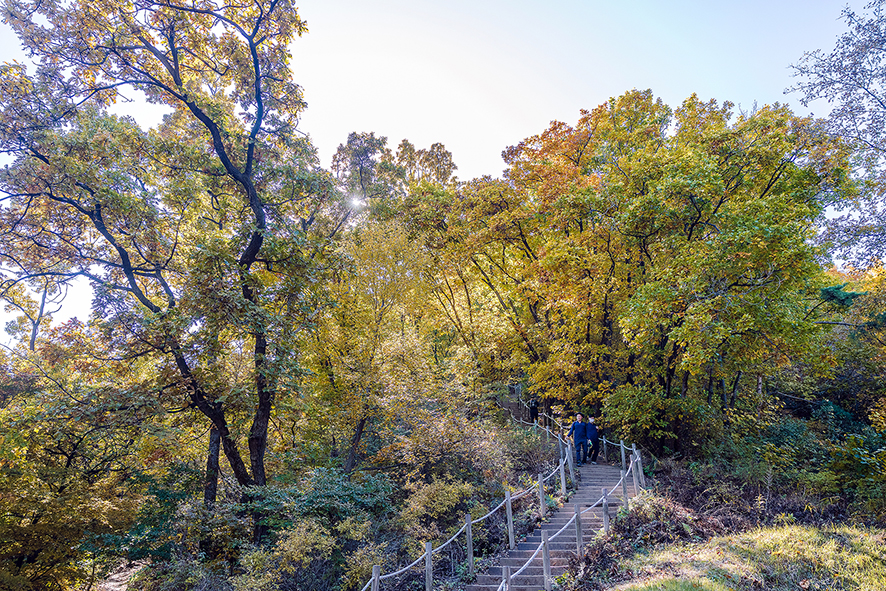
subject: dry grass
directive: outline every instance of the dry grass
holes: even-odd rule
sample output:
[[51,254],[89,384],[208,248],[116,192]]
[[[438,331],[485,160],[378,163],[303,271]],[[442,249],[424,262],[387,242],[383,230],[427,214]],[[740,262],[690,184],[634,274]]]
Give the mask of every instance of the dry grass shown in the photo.
[[759,529],[729,536],[721,536],[699,544],[678,544],[647,554],[637,554],[620,564],[620,570],[631,573],[631,580],[607,589],[622,591],[803,591],[846,590],[873,591],[886,590],[886,531],[846,526],[828,526],[824,527],[785,525]]

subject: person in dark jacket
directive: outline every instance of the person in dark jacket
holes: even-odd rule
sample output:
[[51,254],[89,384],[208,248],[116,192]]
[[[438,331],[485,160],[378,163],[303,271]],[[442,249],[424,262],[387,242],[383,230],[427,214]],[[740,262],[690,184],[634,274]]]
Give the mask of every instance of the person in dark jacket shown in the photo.
[[539,412],[539,406],[537,398],[534,396],[529,400],[530,422],[534,423],[538,420]]
[[576,462],[580,467],[586,461],[588,449],[587,448],[588,438],[587,425],[583,420],[583,415],[577,412],[575,416],[576,419],[570,428],[567,437],[572,436],[576,452]]
[[597,459],[600,445],[598,428],[596,426],[594,417],[589,417],[586,427],[587,435],[592,447],[591,452],[591,464],[597,464]]

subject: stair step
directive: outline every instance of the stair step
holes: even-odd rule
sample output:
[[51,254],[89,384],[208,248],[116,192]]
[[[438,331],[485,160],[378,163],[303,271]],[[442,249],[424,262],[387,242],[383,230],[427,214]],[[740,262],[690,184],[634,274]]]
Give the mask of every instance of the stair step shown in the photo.
[[[557,532],[572,519],[576,502],[583,510],[599,501],[603,488],[609,491],[615,487],[620,477],[620,467],[601,462],[597,465],[586,465],[576,470],[581,476],[579,488],[559,510],[549,510],[546,520],[537,526],[534,530],[498,561],[498,565],[489,567],[485,573],[479,573],[475,582],[466,586],[465,591],[497,591],[502,580],[502,567],[509,566],[514,573],[523,566],[536,550],[541,541],[541,531],[547,531],[549,536]],[[552,577],[564,573],[570,556],[576,552],[575,528],[572,524],[550,542]],[[511,584],[511,591],[537,591],[544,588],[543,559],[541,551]],[[582,515],[583,541],[590,541],[602,528],[602,507],[598,506]],[[613,517],[622,503],[620,485],[616,491],[620,496],[611,495],[608,500],[610,516]],[[628,482],[628,493],[633,493],[633,482]],[[549,485],[559,486],[559,481],[549,481]]]

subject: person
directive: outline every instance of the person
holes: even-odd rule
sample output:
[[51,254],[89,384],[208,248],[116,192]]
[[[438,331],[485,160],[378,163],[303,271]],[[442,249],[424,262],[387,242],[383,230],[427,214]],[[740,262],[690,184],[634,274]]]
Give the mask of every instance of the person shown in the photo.
[[587,435],[592,447],[591,452],[591,464],[596,465],[599,452],[600,444],[598,428],[596,426],[594,417],[589,417],[586,427]]
[[587,432],[587,425],[583,420],[583,415],[577,412],[575,416],[576,419],[570,428],[567,437],[572,436],[576,451],[576,462],[579,467],[587,460],[587,445],[588,441]]
[[537,398],[534,396],[530,399],[529,404],[530,418],[530,422],[535,423],[538,419],[539,414],[538,409],[539,407]]

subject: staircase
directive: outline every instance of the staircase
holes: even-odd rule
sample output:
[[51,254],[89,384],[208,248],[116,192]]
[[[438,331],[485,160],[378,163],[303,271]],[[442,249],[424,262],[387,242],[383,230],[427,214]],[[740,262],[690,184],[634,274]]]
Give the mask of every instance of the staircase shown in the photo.
[[[513,575],[536,550],[542,539],[542,530],[547,530],[550,537],[561,529],[573,516],[574,504],[578,503],[582,509],[592,505],[600,498],[604,487],[610,492],[620,479],[620,467],[601,463],[597,465],[586,464],[577,469],[581,475],[581,483],[577,491],[560,510],[548,513],[547,518],[525,541],[519,543],[500,560],[499,565],[490,567],[485,573],[478,575],[474,584],[466,586],[466,591],[497,591],[502,581],[502,566],[510,566]],[[552,579],[566,570],[569,555],[577,551],[575,529],[573,524],[550,543]],[[518,576],[512,580],[510,591],[537,591],[544,588],[543,560],[541,551],[530,565]],[[602,508],[598,506],[582,515],[583,542],[589,542],[603,528]],[[609,516],[613,516],[622,502],[622,489],[620,485],[609,498]],[[632,483],[628,482],[628,491],[634,493]]]

